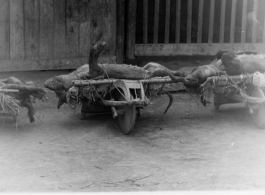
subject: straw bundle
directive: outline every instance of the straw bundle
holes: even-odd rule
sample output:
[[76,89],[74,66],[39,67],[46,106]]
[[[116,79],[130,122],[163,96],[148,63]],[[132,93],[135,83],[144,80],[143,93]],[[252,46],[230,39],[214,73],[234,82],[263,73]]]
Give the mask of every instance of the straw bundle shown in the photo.
[[15,99],[13,96],[0,92],[0,105],[1,113],[5,115],[8,115],[13,117],[15,121],[17,121],[19,113],[20,113],[20,104],[19,100]]

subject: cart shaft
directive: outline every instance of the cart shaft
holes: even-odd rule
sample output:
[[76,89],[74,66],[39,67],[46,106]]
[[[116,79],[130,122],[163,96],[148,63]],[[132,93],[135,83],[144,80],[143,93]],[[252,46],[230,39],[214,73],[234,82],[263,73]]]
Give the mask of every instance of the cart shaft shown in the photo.
[[[108,84],[112,84],[119,80],[117,79],[105,79],[101,80],[74,80],[73,83],[75,86],[80,86],[95,85]],[[154,83],[152,84],[159,83],[171,83],[175,82],[171,80],[171,78],[167,77],[169,78],[158,78],[146,79],[138,80],[139,82],[144,83]]]

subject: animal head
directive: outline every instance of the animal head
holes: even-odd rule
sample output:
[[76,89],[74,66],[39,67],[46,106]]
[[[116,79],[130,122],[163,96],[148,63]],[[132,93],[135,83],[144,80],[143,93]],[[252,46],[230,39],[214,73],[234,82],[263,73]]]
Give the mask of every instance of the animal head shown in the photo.
[[198,89],[203,82],[204,78],[204,70],[203,66],[200,66],[195,68],[191,71],[192,72],[186,75],[185,80],[183,83],[185,87],[189,88]]
[[58,101],[57,108],[58,110],[64,103],[68,103],[66,101],[66,96],[67,90],[62,82],[62,81],[59,80],[58,77],[54,77],[52,78],[51,78],[45,81],[44,85],[45,87],[46,88],[55,92],[56,96],[58,97]]

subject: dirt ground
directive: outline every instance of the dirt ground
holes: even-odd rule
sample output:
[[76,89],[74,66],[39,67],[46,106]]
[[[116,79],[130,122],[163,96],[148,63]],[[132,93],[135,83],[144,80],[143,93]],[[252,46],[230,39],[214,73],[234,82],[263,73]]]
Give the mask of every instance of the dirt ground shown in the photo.
[[[11,118],[0,118],[0,146],[1,150],[0,163],[0,192],[100,192],[131,191],[196,191],[205,190],[209,191],[224,190],[265,190],[265,130],[261,130],[255,127],[248,115],[247,110],[241,105],[224,105],[219,113],[213,113],[213,106],[205,107],[199,104],[187,94],[174,94],[174,103],[166,115],[162,115],[168,103],[167,97],[161,97],[143,110],[143,115],[138,119],[134,130],[128,135],[123,135],[119,129],[117,121],[113,119],[111,115],[95,115],[89,116],[84,120],[80,120],[80,112],[74,113],[66,104],[58,112],[56,108],[57,100],[54,93],[48,92],[48,102],[39,102],[39,111],[37,115],[40,120],[36,119],[36,123],[30,124],[26,115],[26,111],[23,107],[21,115],[23,122],[17,129]],[[40,87],[46,79],[52,76],[65,73],[61,71],[49,72],[12,73],[12,75],[25,80],[34,80]],[[7,78],[11,73],[0,73],[1,78]]]

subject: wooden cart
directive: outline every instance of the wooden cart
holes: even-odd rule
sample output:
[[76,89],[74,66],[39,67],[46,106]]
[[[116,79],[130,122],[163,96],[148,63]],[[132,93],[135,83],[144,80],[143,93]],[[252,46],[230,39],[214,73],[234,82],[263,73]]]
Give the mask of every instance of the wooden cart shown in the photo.
[[111,112],[114,118],[118,119],[119,126],[124,134],[128,134],[133,129],[137,115],[140,116],[141,114],[141,108],[150,104],[150,98],[160,95],[163,91],[164,84],[172,83],[171,79],[166,77],[162,78],[156,78],[140,80],[109,79],[97,80],[77,80],[73,81],[74,86],[75,90],[75,97],[78,102],[82,104],[81,112],[83,117],[87,114],[92,114],[106,112]]
[[259,128],[265,129],[265,100],[264,89],[265,85],[263,81],[265,77],[265,75],[257,72],[253,74],[248,74],[236,76],[230,76],[226,75],[210,77],[205,83],[204,86],[207,84],[210,84],[214,93],[214,102],[215,110],[218,111],[221,105],[225,104],[234,103],[243,103],[248,109],[251,117],[255,125]]

